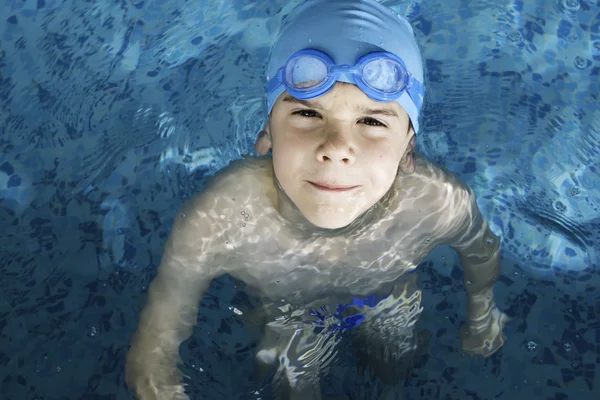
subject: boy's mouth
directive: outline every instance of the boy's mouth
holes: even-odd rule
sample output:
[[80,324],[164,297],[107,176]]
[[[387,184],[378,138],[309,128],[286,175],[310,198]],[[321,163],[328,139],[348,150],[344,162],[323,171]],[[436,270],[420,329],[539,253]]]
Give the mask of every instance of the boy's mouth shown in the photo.
[[312,186],[320,190],[328,191],[333,192],[342,192],[351,190],[359,186],[354,185],[343,185],[324,183],[323,182],[319,183],[308,181]]

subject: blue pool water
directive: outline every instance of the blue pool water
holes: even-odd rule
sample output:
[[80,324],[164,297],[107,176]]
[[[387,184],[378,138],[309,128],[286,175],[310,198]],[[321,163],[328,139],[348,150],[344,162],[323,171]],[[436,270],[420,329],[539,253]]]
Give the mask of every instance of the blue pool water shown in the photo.
[[[124,358],[178,205],[203,187],[206,177],[244,154],[253,154],[253,142],[265,119],[263,92],[265,61],[281,20],[299,1],[186,0],[3,0],[0,5],[0,399],[130,399],[124,383]],[[408,399],[599,399],[600,389],[600,1],[596,0],[422,0],[388,1],[383,2],[411,19],[426,62],[427,95],[418,147],[428,157],[458,173],[475,190],[481,210],[502,242],[502,276],[496,287],[497,303],[512,319],[505,331],[508,339],[501,352],[486,360],[467,356],[460,351],[459,328],[465,316],[465,300],[458,260],[450,248],[439,248],[419,267],[425,307],[419,328],[424,341],[406,389]],[[195,333],[181,348],[192,399],[259,399],[250,389],[251,347],[256,337],[255,327],[243,327],[232,310],[243,298],[226,277],[215,281],[203,302]],[[355,399],[367,398],[376,385],[347,371],[328,378],[323,390],[335,396],[351,391]]]

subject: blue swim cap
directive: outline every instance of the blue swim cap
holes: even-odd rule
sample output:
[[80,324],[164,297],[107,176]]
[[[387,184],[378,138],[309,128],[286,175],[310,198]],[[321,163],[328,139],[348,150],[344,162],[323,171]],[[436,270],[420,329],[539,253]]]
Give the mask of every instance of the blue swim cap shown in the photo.
[[[312,48],[320,50],[332,57],[336,64],[354,65],[358,57],[374,51],[386,51],[394,54],[402,59],[408,70],[417,80],[423,83],[423,68],[421,55],[409,22],[393,10],[373,0],[308,0],[293,11],[283,23],[278,39],[272,48],[267,71],[267,80],[275,75],[293,53],[303,49]],[[419,129],[418,119],[420,111],[405,91],[396,101],[402,106],[409,116],[415,131]],[[277,90],[267,94],[268,113],[270,114],[274,104],[285,88],[282,84]],[[344,74],[337,81],[355,83],[353,77]]]

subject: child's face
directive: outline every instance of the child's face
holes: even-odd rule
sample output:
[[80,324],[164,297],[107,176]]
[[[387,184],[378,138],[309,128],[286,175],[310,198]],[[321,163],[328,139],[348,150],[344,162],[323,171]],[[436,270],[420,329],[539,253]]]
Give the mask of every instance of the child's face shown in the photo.
[[[400,161],[414,133],[409,127],[409,118],[403,108],[395,102],[377,102],[372,100],[355,85],[337,83],[331,91],[304,104],[300,103],[285,92],[279,98],[273,108],[267,133],[257,143],[257,149],[262,148],[261,154],[272,148],[274,172],[285,193],[311,223],[321,228],[334,229],[346,226],[380,200],[391,187],[395,179]],[[372,112],[379,109],[382,113]]]

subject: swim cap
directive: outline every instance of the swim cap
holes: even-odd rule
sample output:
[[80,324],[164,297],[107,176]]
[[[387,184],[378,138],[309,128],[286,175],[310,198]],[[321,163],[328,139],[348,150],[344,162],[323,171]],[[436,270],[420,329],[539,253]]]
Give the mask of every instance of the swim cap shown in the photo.
[[[410,23],[393,10],[373,0],[308,0],[289,14],[280,31],[278,39],[272,48],[267,71],[267,80],[274,76],[292,54],[302,49],[313,48],[325,52],[338,64],[354,65],[358,57],[374,51],[386,51],[394,54],[401,58],[409,72],[423,84],[423,69],[421,55]],[[418,119],[420,111],[405,91],[396,101],[402,106],[409,116],[415,131],[419,128]],[[267,94],[268,113],[270,114],[274,104],[285,88],[282,84],[277,90]],[[337,81],[355,83],[352,75],[342,74]]]

